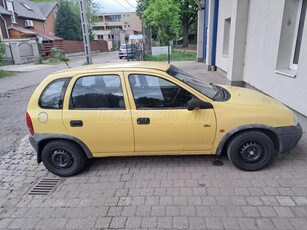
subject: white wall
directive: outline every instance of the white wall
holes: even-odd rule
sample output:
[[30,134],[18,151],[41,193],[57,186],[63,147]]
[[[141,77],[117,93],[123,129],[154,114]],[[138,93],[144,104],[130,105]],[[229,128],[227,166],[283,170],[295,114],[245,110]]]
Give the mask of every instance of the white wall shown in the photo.
[[[218,23],[217,41],[216,56],[216,66],[226,72],[228,71],[229,65],[229,56],[227,56],[223,55],[223,50],[224,30],[224,25],[225,19],[229,18],[232,16],[233,6],[233,0],[220,0],[219,2]],[[230,30],[230,34],[234,33],[233,32],[233,27],[231,26]],[[231,42],[229,45],[229,49],[232,49],[233,45]]]
[[[280,38],[282,26],[283,15],[285,0],[274,0],[269,1],[265,0],[251,0],[250,3],[247,36],[247,41],[245,53],[245,63],[243,75],[243,80],[253,86],[277,99],[306,116],[307,116],[307,16],[305,19],[304,30],[298,67],[295,78],[280,74],[275,72],[277,68]],[[288,41],[289,45],[292,46],[292,41]],[[292,21],[288,23],[296,23]]]

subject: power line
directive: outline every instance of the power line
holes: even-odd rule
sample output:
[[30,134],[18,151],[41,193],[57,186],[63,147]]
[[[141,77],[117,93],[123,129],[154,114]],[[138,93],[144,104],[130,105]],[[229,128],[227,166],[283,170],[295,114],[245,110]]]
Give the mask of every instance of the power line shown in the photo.
[[116,2],[128,11],[130,10],[128,9],[119,2],[117,1],[119,0],[115,0]]
[[135,8],[135,6],[134,6],[126,0],[124,1],[132,7]]

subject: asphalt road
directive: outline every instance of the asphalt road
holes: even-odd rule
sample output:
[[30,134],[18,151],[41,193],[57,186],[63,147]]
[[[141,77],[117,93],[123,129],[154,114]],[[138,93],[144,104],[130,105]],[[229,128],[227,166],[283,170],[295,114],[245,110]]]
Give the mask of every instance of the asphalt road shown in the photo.
[[[20,72],[11,77],[0,78],[0,156],[14,149],[16,145],[28,132],[25,122],[25,115],[28,101],[37,86],[46,76],[55,71],[67,68],[66,64],[63,64],[47,66],[43,68],[27,72]],[[98,54],[93,56],[93,63],[101,63],[119,60],[117,51]],[[79,58],[73,58],[69,63],[70,67],[83,65],[85,61],[84,57],[77,57]]]

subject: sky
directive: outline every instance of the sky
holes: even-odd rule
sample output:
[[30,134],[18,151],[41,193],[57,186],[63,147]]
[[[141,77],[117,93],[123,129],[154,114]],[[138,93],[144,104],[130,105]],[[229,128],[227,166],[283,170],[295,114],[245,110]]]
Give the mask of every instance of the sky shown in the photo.
[[[94,2],[96,2],[102,6],[102,9],[100,9],[100,12],[110,13],[115,12],[135,12],[136,8],[135,8],[137,4],[137,0],[94,0]],[[135,7],[132,7],[133,6]]]

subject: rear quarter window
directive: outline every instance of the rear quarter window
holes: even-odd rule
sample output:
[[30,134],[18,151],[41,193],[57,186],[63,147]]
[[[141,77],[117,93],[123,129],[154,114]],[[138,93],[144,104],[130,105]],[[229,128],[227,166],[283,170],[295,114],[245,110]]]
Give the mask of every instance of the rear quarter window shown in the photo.
[[47,86],[42,93],[39,100],[39,105],[41,108],[52,109],[62,109],[63,103],[64,94],[67,86],[69,82],[70,78],[66,78],[64,79],[60,79],[53,81],[47,85]]

